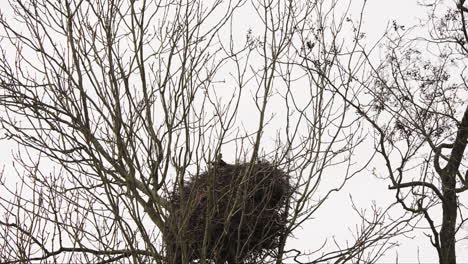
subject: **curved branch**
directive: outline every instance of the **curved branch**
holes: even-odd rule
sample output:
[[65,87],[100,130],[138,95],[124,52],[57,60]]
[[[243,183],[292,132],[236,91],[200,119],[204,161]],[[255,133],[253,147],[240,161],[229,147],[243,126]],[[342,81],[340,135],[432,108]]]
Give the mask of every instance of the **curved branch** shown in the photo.
[[440,175],[444,172],[442,171],[446,168],[442,169],[440,166],[440,160],[441,152],[442,148],[453,148],[454,144],[442,143],[434,149],[435,154],[434,161],[434,167],[437,173]]
[[426,187],[430,189],[442,200],[443,198],[443,196],[436,186],[431,183],[426,182],[422,181],[414,181],[412,182],[404,183],[400,183],[393,185],[395,186],[390,186],[388,187],[390,190],[404,188],[412,187],[416,187],[421,186]]
[[446,170],[448,175],[454,175],[458,172],[468,141],[468,106],[467,106],[464,113],[461,123],[459,125],[455,141],[454,142],[450,158],[444,170]]

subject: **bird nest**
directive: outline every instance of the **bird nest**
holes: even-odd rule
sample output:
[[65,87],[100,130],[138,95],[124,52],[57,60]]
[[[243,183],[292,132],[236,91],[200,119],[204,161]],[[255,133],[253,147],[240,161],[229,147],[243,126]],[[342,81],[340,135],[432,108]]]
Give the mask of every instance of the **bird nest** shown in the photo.
[[251,262],[272,252],[278,247],[281,237],[286,234],[286,210],[291,187],[289,183],[289,175],[268,162],[246,163],[232,165],[224,163],[222,160],[199,175],[194,175],[174,192],[170,200],[171,207],[169,216],[165,239],[168,261],[174,263],[181,263],[203,259],[208,259],[218,263],[244,263]]

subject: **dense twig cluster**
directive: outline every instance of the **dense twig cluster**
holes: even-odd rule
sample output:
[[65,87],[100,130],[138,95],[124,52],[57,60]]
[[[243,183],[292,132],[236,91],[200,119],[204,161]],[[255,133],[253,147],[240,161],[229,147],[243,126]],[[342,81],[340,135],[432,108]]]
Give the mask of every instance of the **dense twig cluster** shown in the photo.
[[291,191],[288,175],[270,163],[265,161],[254,163],[245,163],[232,165],[219,163],[209,167],[207,171],[193,176],[173,194],[171,201],[172,209],[168,227],[170,235],[166,239],[168,258],[175,262],[183,262],[203,258],[210,259],[218,263],[237,263],[246,262],[265,255],[275,250],[278,246],[281,236],[285,234],[288,198]]

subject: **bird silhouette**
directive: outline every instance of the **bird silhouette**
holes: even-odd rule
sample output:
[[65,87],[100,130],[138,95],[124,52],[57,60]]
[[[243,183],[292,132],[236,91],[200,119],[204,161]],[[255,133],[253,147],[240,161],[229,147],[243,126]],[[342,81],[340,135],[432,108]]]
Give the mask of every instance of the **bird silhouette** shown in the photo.
[[227,166],[228,164],[224,161],[221,159],[218,160],[218,165],[223,166]]
[[217,161],[218,165],[223,166],[229,165],[224,161],[222,159],[222,153],[219,153],[217,159]]
[[208,162],[211,164],[215,166],[222,167],[228,166],[229,164],[225,162],[222,158],[222,154],[220,152],[217,157],[215,162]]

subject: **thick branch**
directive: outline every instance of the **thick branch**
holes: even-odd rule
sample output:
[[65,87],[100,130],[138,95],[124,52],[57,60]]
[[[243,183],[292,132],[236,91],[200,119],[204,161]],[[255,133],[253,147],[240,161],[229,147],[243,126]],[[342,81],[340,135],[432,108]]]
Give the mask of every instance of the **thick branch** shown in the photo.
[[452,144],[443,143],[436,147],[434,151],[435,152],[434,163],[434,167],[437,173],[440,175],[442,174],[442,170],[440,166],[440,160],[441,152],[442,148],[453,148],[454,145]]
[[452,150],[449,161],[444,169],[448,175],[456,175],[460,166],[463,156],[468,140],[468,106],[467,106],[461,122],[458,127],[457,135]]
[[436,186],[431,183],[426,182],[422,181],[411,181],[413,182],[395,184],[394,186],[389,186],[388,188],[392,190],[395,189],[405,188],[412,187],[416,187],[421,186],[426,187],[430,189],[441,199],[443,198],[443,196]]

